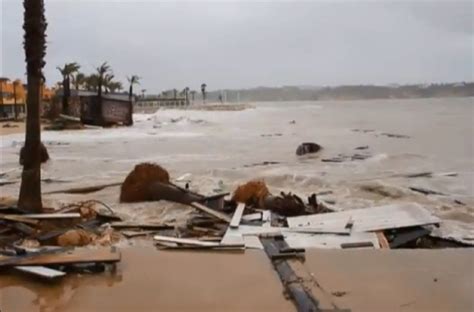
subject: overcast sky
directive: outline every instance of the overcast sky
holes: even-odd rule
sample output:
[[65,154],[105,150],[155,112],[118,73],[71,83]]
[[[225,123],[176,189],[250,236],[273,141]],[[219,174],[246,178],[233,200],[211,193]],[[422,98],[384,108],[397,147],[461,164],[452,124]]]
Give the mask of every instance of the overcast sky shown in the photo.
[[[473,47],[474,41],[473,1],[441,1],[272,1],[260,2],[212,1],[175,1],[45,0],[46,8],[48,43],[45,74],[49,85],[60,79],[56,66],[75,61],[81,64],[84,72],[89,73],[102,62],[108,61],[117,77],[125,82],[125,75],[136,74],[142,77],[142,87],[151,92],[157,92],[164,89],[190,87],[197,90],[202,82],[206,82],[210,90],[225,88],[243,88],[259,86],[368,84],[448,82],[473,80]],[[1,0],[1,53],[0,76],[24,78],[25,66],[24,61],[22,20],[23,16],[22,0]]]

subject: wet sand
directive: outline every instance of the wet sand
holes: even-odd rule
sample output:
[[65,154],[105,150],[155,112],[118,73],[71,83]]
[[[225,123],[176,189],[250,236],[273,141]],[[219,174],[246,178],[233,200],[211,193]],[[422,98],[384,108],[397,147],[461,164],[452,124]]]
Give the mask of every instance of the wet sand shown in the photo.
[[[4,311],[175,311],[296,311],[293,303],[285,299],[280,281],[263,251],[248,250],[244,253],[188,252],[159,251],[149,246],[122,248],[122,261],[118,266],[117,272],[94,275],[69,274],[63,281],[51,284],[35,281],[23,275],[2,273],[0,280],[0,308]],[[323,308],[346,308],[356,311],[472,311],[474,307],[474,251],[465,249],[436,250],[307,250],[304,268],[318,282],[310,287],[316,298],[326,297]]]
[[122,260],[115,275],[108,273],[93,275],[69,275],[63,281],[50,285],[39,282],[34,282],[28,277],[10,274],[0,276],[0,308],[2,312],[17,311],[86,311],[90,312],[95,311],[294,311],[293,304],[282,295],[283,289],[276,273],[272,268],[264,253],[256,251],[247,251],[243,253],[181,252],[159,251],[151,247],[122,248]]
[[350,308],[353,312],[362,311],[447,311],[466,312],[474,310],[474,255],[474,249],[444,249],[441,250],[307,250],[305,265],[327,294],[332,294],[332,300],[338,308]]
[[[10,134],[14,134],[25,133],[25,123],[23,122],[16,122],[11,121],[7,122],[0,122],[0,136],[8,135]],[[10,125],[8,126],[5,125]]]

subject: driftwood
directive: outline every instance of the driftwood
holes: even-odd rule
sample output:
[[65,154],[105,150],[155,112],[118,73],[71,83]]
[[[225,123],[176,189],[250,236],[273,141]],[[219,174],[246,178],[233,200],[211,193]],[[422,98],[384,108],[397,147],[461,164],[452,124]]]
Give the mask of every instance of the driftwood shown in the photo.
[[121,185],[123,183],[121,182],[115,182],[113,183],[103,184],[99,185],[86,187],[74,188],[67,189],[54,191],[43,193],[44,194],[57,194],[61,193],[70,194],[84,194],[96,192],[108,187],[117,186]]
[[204,196],[197,194],[181,188],[177,186],[170,183],[155,182],[150,184],[148,188],[150,199],[153,201],[165,200],[179,203],[189,205],[193,202],[201,202],[206,199]]

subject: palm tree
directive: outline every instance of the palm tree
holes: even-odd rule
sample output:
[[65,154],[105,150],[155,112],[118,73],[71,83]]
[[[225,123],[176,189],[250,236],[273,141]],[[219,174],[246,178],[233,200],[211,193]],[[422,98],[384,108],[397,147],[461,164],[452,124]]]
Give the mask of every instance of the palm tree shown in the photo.
[[123,89],[123,86],[121,82],[117,81],[113,81],[108,83],[108,87],[111,93],[116,93],[114,92],[119,91]]
[[133,75],[129,77],[127,77],[130,87],[129,85],[129,106],[130,104],[129,111],[128,125],[133,125],[133,85],[136,84],[140,84],[139,79],[140,81],[140,77],[137,75]]
[[190,88],[189,87],[185,87],[183,91],[184,91],[185,99],[186,106],[187,105],[189,105],[189,92]]
[[202,84],[201,85],[201,90],[203,99],[203,103],[205,103],[206,99],[206,89],[207,85],[204,83]]
[[92,74],[88,76],[86,76],[84,84],[87,91],[97,91],[98,85],[99,76],[96,74]]
[[143,89],[141,90],[142,94],[142,98],[145,98],[145,92],[148,90],[144,89]]
[[97,86],[98,94],[99,99],[101,99],[102,93],[102,88],[104,84],[104,80],[107,75],[111,72],[111,67],[106,63],[108,62],[105,62],[100,65],[102,66],[97,67],[98,82]]
[[17,79],[13,83],[13,90],[14,102],[14,106],[15,120],[17,120],[19,114],[17,104],[17,87],[20,86],[21,86],[21,81]]
[[63,111],[66,115],[68,112],[68,108],[70,93],[70,84],[71,76],[75,73],[80,69],[80,65],[75,62],[71,63],[67,63],[61,68],[62,67],[57,67],[57,68],[60,72],[63,78]]
[[131,75],[133,76],[127,77],[127,79],[129,83],[129,98],[132,99],[133,95],[133,85],[135,84],[139,85],[140,83],[140,77],[136,75]]
[[76,72],[78,73],[74,76],[73,77],[73,83],[75,87],[76,90],[79,90],[80,87],[84,86],[86,79],[86,75],[80,72]]
[[18,203],[18,207],[23,210],[31,212],[38,212],[42,211],[41,185],[41,153],[45,147],[41,143],[40,112],[40,89],[41,83],[44,79],[42,71],[45,64],[44,57],[46,53],[46,32],[47,23],[44,14],[44,0],[24,0],[24,23],[23,28],[25,32],[24,37],[24,46],[26,62],[28,91],[27,96],[27,114],[22,176]]
[[3,89],[3,84],[7,84],[5,83],[9,81],[9,79],[4,77],[0,77],[0,106],[1,104],[3,109],[4,100]]
[[110,85],[112,84],[113,85],[114,81],[113,83],[114,75],[112,74],[106,74],[104,77],[103,82],[104,90],[106,94],[109,93],[110,89]]

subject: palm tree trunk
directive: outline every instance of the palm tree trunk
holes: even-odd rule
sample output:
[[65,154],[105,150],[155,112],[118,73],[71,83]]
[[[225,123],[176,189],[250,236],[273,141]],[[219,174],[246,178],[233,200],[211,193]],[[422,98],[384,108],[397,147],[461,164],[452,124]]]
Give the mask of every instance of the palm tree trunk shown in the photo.
[[27,64],[27,82],[28,86],[27,103],[27,113],[26,128],[22,177],[18,205],[19,208],[30,212],[40,212],[42,209],[41,186],[41,174],[40,170],[41,162],[40,102],[40,92],[41,82],[43,78],[42,71],[46,47],[45,37],[46,23],[44,15],[44,0],[24,0],[24,20],[25,40],[24,45]]

